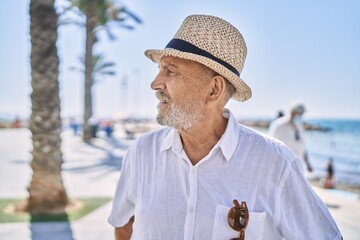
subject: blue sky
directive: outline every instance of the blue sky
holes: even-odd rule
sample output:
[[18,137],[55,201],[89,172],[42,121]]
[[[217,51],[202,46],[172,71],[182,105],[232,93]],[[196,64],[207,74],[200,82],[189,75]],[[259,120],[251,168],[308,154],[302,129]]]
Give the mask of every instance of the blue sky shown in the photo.
[[[94,86],[94,111],[97,115],[105,117],[116,116],[124,112],[144,116],[152,117],[156,115],[157,100],[149,86],[157,71],[157,65],[145,58],[143,52],[150,48],[163,48],[173,36],[186,16],[192,14],[209,14],[221,17],[235,25],[242,32],[248,47],[248,54],[241,77],[252,87],[253,97],[245,103],[232,101],[227,105],[239,118],[256,117],[274,117],[278,110],[286,110],[291,101],[298,100],[305,102],[308,110],[306,118],[360,118],[360,0],[317,0],[289,1],[285,0],[261,1],[228,0],[216,1],[201,0],[165,1],[128,0],[123,2],[145,20],[135,31],[116,30],[117,41],[109,41],[105,35],[101,35],[95,51],[104,53],[107,60],[117,62],[117,76],[103,80]],[[29,116],[31,109],[30,95],[31,91],[31,83],[29,62],[30,48],[28,0],[0,1],[0,117]],[[62,26],[59,30],[58,48],[61,61],[60,70],[60,92],[63,117],[82,115],[83,107],[83,76],[79,73],[68,70],[71,66],[78,65],[78,58],[84,53],[84,30],[74,26]]]

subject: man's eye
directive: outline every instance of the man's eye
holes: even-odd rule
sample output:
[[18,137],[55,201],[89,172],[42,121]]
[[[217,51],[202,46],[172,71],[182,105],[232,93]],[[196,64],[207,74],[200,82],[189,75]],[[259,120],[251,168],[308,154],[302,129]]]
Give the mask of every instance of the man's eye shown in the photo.
[[167,72],[168,75],[177,75],[177,73],[168,69]]

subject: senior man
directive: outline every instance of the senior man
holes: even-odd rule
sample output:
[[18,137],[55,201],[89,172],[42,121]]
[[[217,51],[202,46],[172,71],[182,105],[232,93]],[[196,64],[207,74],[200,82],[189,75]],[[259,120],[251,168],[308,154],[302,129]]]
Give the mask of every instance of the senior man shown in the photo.
[[115,228],[116,239],[186,239],[249,239],[253,240],[266,239],[341,239],[341,235],[326,206],[313,191],[304,177],[299,166],[299,160],[287,147],[277,140],[267,137],[239,124],[230,111],[224,108],[230,98],[241,101],[251,98],[251,90],[240,77],[247,51],[244,39],[241,34],[233,25],[218,17],[203,15],[192,15],[186,18],[173,39],[169,42],[164,50],[146,50],[145,55],[159,65],[159,73],[150,85],[159,100],[157,121],[167,127],[144,134],[130,146],[126,155],[114,198],[112,210],[108,220]]

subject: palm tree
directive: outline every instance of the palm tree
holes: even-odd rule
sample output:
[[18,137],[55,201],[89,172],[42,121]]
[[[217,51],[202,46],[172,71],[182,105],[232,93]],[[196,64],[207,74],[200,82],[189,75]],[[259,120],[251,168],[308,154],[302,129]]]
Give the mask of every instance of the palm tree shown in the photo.
[[[127,22],[131,20],[139,24],[143,21],[127,8],[123,6],[116,6],[114,0],[69,0],[70,6],[66,10],[73,9],[76,13],[85,17],[86,40],[85,49],[85,80],[84,103],[83,132],[83,140],[87,141],[91,139],[91,130],[88,121],[93,114],[92,107],[92,100],[91,89],[93,84],[92,71],[93,73],[92,65],[93,47],[97,40],[96,33],[100,30],[105,30],[111,40],[116,38],[111,31],[111,23],[115,23],[120,27],[131,30],[135,28]],[[74,23],[81,26],[81,22],[63,20],[63,23]]]
[[31,76],[32,92],[31,96],[32,108],[32,112],[30,117],[29,126],[32,136],[33,145],[31,167],[33,172],[32,179],[28,188],[29,196],[27,200],[27,210],[32,213],[46,213],[63,212],[68,202],[68,198],[63,183],[61,172],[62,159],[60,134],[61,130],[60,102],[59,93],[59,84],[58,80],[59,72],[59,61],[56,44],[57,38],[57,27],[58,17],[54,8],[54,0],[31,0],[30,5],[30,16],[31,54]]

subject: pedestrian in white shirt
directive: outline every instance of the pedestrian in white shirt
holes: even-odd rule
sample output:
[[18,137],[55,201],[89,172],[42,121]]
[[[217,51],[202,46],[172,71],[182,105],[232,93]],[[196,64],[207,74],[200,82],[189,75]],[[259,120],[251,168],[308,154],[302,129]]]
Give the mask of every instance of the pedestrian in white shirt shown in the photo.
[[296,101],[290,104],[290,108],[289,113],[284,116],[274,120],[270,125],[268,134],[278,139],[287,145],[306,165],[308,171],[312,173],[312,167],[310,163],[306,147],[304,125],[302,121],[302,117],[306,110],[304,104],[300,102]]
[[175,36],[163,50],[146,50],[145,55],[159,65],[159,73],[150,85],[159,100],[157,122],[168,127],[144,134],[131,145],[126,155],[114,198],[112,210],[108,220],[115,228],[116,239],[136,239],[140,240],[153,239],[175,240],[244,239],[258,240],[263,239],[296,239],[341,239],[341,235],[327,208],[304,179],[298,157],[280,142],[263,135],[239,124],[229,110],[223,108],[230,98],[241,101],[251,98],[251,91],[247,84],[240,78],[246,55],[247,49],[242,35],[233,25],[217,17],[204,15],[191,15],[185,19]]

